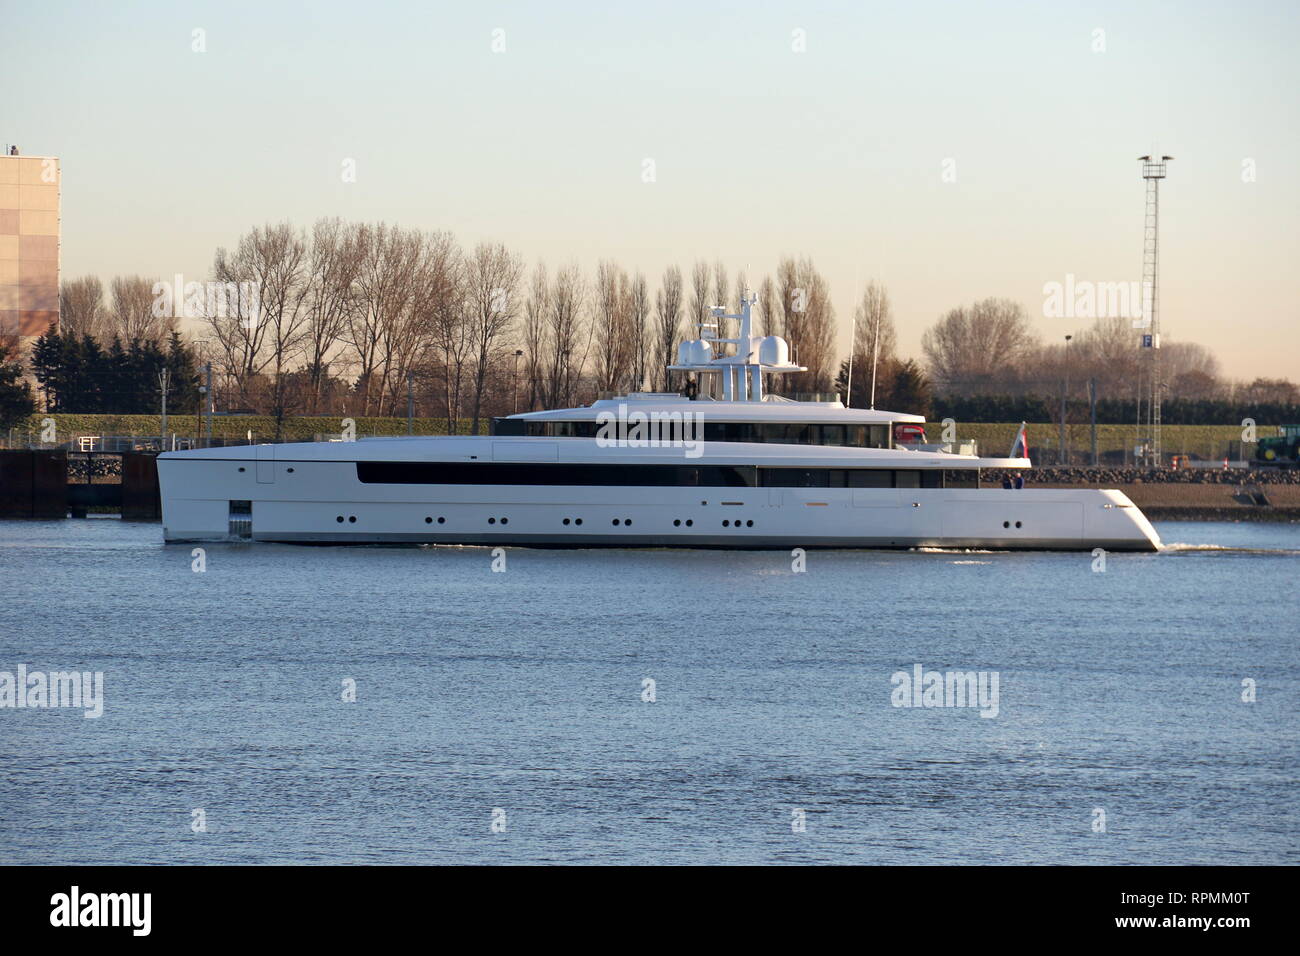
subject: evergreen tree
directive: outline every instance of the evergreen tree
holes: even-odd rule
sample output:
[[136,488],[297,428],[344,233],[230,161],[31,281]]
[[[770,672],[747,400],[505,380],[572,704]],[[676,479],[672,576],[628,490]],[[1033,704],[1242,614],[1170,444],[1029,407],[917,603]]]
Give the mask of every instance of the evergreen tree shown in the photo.
[[77,363],[76,402],[74,407],[68,410],[85,413],[98,413],[104,410],[103,386],[107,360],[98,342],[90,334],[84,334],[77,344],[75,351]]
[[105,357],[105,368],[101,385],[101,391],[104,411],[116,414],[125,414],[130,406],[128,393],[130,372],[128,355],[119,336],[115,337]]
[[133,338],[128,348],[124,395],[125,412],[129,414],[150,414],[159,409],[157,373],[162,364],[163,358],[155,343]]
[[168,408],[178,414],[193,414],[197,412],[199,404],[199,377],[193,352],[186,347],[179,333],[173,330],[168,346],[166,365],[170,372],[171,386],[168,399]]
[[35,343],[30,361],[32,373],[45,397],[46,407],[50,410],[58,410],[63,396],[67,388],[65,370],[64,341],[56,328],[51,327]]
[[5,430],[19,425],[36,410],[35,402],[29,385],[22,378],[22,368],[16,363],[0,363],[0,430]]
[[883,402],[878,400],[878,405],[888,409],[929,416],[933,398],[931,384],[919,365],[912,359],[902,362],[892,362],[889,391]]

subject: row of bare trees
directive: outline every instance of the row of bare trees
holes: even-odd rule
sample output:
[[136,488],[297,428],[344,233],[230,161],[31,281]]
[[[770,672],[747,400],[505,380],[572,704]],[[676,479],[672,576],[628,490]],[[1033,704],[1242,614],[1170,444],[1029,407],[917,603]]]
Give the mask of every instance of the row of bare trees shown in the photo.
[[[836,318],[826,279],[809,258],[781,258],[774,273],[751,285],[743,272],[732,279],[723,263],[695,262],[686,277],[677,265],[665,269],[654,288],[646,276],[604,259],[590,276],[575,264],[527,267],[521,257],[497,242],[463,248],[450,233],[336,219],[320,219],[309,231],[284,222],[255,228],[215,254],[211,278],[220,288],[257,290],[200,311],[202,358],[212,364],[224,408],[255,408],[280,418],[293,413],[401,414],[412,395],[421,411],[479,431],[491,415],[542,407],[568,407],[607,393],[674,386],[665,367],[674,363],[678,341],[716,322],[719,338],[736,334],[733,320],[712,318],[713,305],[735,311],[742,291],[757,295],[755,334],[782,334],[805,373],[786,375],[776,386],[787,393],[841,390],[861,406],[878,400],[921,401],[931,388],[943,394],[1054,394],[1068,373],[1074,388],[1095,377],[1106,394],[1123,395],[1137,379],[1135,335],[1127,319],[1103,320],[1065,340],[1042,343],[1023,305],[995,297],[951,309],[922,335],[924,364],[898,356],[895,319],[888,291],[880,282],[868,283],[855,307],[852,352],[847,363],[836,362]],[[177,327],[179,310],[159,310],[155,281],[134,275],[113,279],[107,293],[93,276],[63,283],[62,329],[108,341],[163,340]],[[1193,343],[1166,343],[1160,358],[1171,393],[1193,398],[1219,396],[1226,388],[1213,355]]]
[[[1130,396],[1140,379],[1141,354],[1130,317],[1098,318],[1090,327],[1067,333],[1064,329],[1050,342],[1042,341],[1023,306],[1009,299],[989,298],[951,310],[922,335],[922,346],[930,375],[939,389],[950,395],[1012,394],[1055,394],[1068,383],[1072,394],[1086,388],[1087,381],[1095,380],[1102,395]],[[1160,375],[1170,395],[1190,399],[1225,398],[1248,386],[1235,386],[1223,380],[1216,357],[1201,345],[1191,342],[1166,341],[1160,351]]]
[[174,316],[157,316],[153,307],[155,280],[134,275],[116,277],[111,281],[107,301],[102,281],[93,275],[62,282],[60,292],[60,332],[80,336],[88,334],[106,346],[116,337],[126,344],[135,340],[162,343],[179,327]]
[[[260,291],[256,302],[204,317],[219,373],[238,405],[266,404],[277,417],[295,409],[314,413],[334,404],[340,376],[347,379],[355,412],[382,416],[399,410],[408,389],[436,407],[455,429],[465,417],[472,431],[480,430],[491,411],[501,409],[502,385],[523,390],[524,408],[569,406],[601,394],[670,385],[665,367],[673,362],[678,341],[711,321],[709,308],[720,303],[734,311],[746,280],[742,274],[733,287],[723,264],[696,263],[688,296],[679,267],[666,269],[653,296],[648,278],[605,259],[590,278],[574,263],[551,272],[541,263],[528,272],[521,258],[500,244],[482,243],[466,251],[447,233],[327,219],[316,223],[309,236],[286,223],[255,228],[214,257],[213,279],[228,288],[248,283]],[[809,371],[786,384],[797,390],[829,389],[833,373],[834,316],[826,282],[810,261],[789,259],[759,288],[760,313],[768,309],[770,331],[785,335]],[[737,330],[724,325],[717,331],[725,337]]]

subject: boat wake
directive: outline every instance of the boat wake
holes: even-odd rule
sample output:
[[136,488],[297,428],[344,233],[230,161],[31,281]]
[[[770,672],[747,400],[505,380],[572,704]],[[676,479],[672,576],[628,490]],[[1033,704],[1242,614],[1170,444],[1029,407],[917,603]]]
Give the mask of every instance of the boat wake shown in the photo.
[[1204,553],[1220,553],[1264,555],[1300,556],[1300,549],[1240,547],[1203,543],[1191,543],[1174,542],[1161,544],[1160,553],[1181,553],[1185,554]]

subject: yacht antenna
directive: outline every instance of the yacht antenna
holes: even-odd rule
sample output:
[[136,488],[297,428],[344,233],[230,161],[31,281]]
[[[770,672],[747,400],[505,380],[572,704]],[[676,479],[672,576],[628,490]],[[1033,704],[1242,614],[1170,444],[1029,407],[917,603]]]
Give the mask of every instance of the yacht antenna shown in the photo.
[[873,411],[875,407],[875,401],[877,366],[879,346],[880,323],[881,315],[883,311],[883,303],[877,303],[876,326],[873,335],[873,348],[872,369],[871,386],[870,407]]
[[[848,375],[845,406],[851,408],[852,380],[853,363],[856,341],[851,341],[850,358],[848,365]],[[856,323],[855,323],[853,339],[856,339]]]

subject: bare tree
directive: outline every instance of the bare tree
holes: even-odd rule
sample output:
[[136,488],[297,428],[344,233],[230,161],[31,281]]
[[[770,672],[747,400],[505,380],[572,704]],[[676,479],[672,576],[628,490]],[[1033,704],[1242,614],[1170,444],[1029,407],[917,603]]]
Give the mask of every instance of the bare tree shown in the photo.
[[308,331],[310,313],[305,306],[309,288],[309,255],[303,233],[287,223],[255,228],[240,239],[232,255],[218,249],[215,272],[220,283],[256,288],[256,304],[251,308],[237,308],[234,315],[221,316],[213,314],[222,310],[209,309],[207,319],[229,359],[239,359],[236,377],[246,401],[252,377],[265,370],[271,374],[271,409],[276,421],[276,437],[279,438],[288,398],[287,377]]
[[639,271],[630,281],[627,293],[627,303],[625,308],[628,319],[629,334],[633,337],[633,372],[635,377],[634,388],[640,390],[649,387],[649,330],[648,325],[651,308],[651,301],[645,276]]
[[[779,332],[774,334],[781,334],[795,349],[802,337],[804,318],[806,311],[806,290],[800,289],[797,263],[793,258],[783,257],[778,263],[775,287],[777,301],[779,305]],[[769,334],[776,331],[769,326]],[[797,352],[791,358],[798,359]]]
[[357,364],[358,380],[364,415],[383,409],[395,357],[393,348],[400,345],[404,331],[402,324],[409,321],[412,296],[423,250],[420,234],[382,224],[363,226],[358,234],[360,257],[358,273],[354,286],[356,293],[356,307],[350,311],[347,334]]
[[111,323],[105,307],[102,281],[97,276],[85,276],[63,282],[60,291],[60,330],[63,334],[78,337],[89,335],[106,346],[112,340]]
[[475,338],[472,318],[473,310],[467,288],[465,257],[457,251],[447,262],[446,287],[430,301],[430,320],[432,332],[432,350],[441,369],[444,383],[443,402],[449,433],[458,434],[468,368],[475,351]]
[[692,336],[698,335],[700,325],[714,321],[709,313],[711,293],[711,274],[709,264],[701,260],[696,262],[692,270],[690,310],[688,321],[694,327],[691,331]]
[[[713,288],[711,305],[723,307],[730,313],[735,305],[730,300],[730,287],[726,267],[721,261],[716,261],[713,268]],[[732,320],[720,318],[716,320],[719,324],[718,332],[720,338],[729,338],[734,337],[731,325]]]
[[781,322],[775,285],[770,277],[765,277],[759,287],[757,298],[758,309],[761,324],[755,324],[754,334],[760,334],[759,329],[763,330],[761,334],[770,335],[780,334]]
[[478,434],[483,398],[489,367],[499,356],[500,338],[518,314],[518,286],[524,270],[522,260],[500,244],[480,243],[464,264],[467,301],[471,313],[472,335],[476,351],[472,421],[472,434]]
[[111,284],[111,305],[109,313],[112,334],[120,337],[125,343],[135,340],[162,343],[176,327],[175,314],[177,303],[172,303],[172,308],[163,308],[154,289],[160,282],[134,275],[114,277]]
[[922,336],[922,346],[929,368],[930,377],[944,388],[956,394],[975,394],[992,388],[1000,390],[1037,346],[1025,309],[1019,304],[1007,299],[987,298],[969,306],[952,309]]
[[456,323],[463,324],[465,337],[472,340],[470,303],[462,287],[463,271],[459,250],[451,234],[444,232],[419,233],[412,230],[405,238],[405,253],[409,258],[410,293],[403,306],[392,310],[384,331],[383,396],[381,407],[391,412],[400,402],[400,397],[408,379],[413,387],[417,373],[425,372],[430,360],[436,357],[439,330],[443,315],[456,314]]
[[1242,384],[1236,391],[1236,400],[1245,403],[1271,403],[1293,405],[1300,403],[1300,387],[1286,379],[1272,379],[1259,377],[1247,384]]
[[1161,374],[1171,382],[1183,376],[1193,376],[1200,381],[1217,381],[1220,377],[1220,367],[1217,358],[1207,349],[1198,343],[1177,341],[1171,341],[1164,344],[1161,350]]
[[803,373],[791,373],[785,387],[805,391],[824,391],[831,387],[835,332],[833,307],[830,300],[828,285],[810,260],[806,258],[796,261],[786,256],[778,264],[777,285],[782,311],[783,336],[789,341],[795,361],[809,369]]
[[526,375],[529,385],[528,410],[535,409],[546,393],[546,384],[544,358],[547,348],[549,325],[550,287],[545,266],[540,263],[535,268],[524,310],[524,325],[523,336],[526,355]]
[[313,229],[310,254],[308,288],[304,305],[307,320],[302,341],[302,352],[310,393],[310,411],[317,414],[323,386],[330,373],[331,356],[335,355],[348,323],[349,315],[354,303],[353,286],[359,266],[358,227],[346,225],[336,218],[318,220]]
[[855,310],[851,366],[854,374],[846,398],[857,400],[864,407],[874,405],[875,397],[890,392],[893,367],[896,359],[896,336],[890,299],[887,291],[882,284],[873,280],[867,285]]
[[285,223],[254,231],[249,238],[254,246],[261,271],[260,303],[267,325],[267,343],[270,353],[268,369],[272,377],[272,411],[276,424],[276,439],[280,439],[283,419],[287,411],[286,376],[308,330],[309,315],[304,305],[309,288],[309,261],[306,242],[300,231]]
[[614,392],[626,378],[629,360],[634,348],[627,311],[629,305],[626,274],[612,261],[602,260],[598,266],[595,296],[596,322],[596,350],[595,369],[597,390],[601,392]]
[[683,292],[683,281],[680,269],[674,265],[665,270],[661,283],[661,288],[656,294],[657,338],[657,349],[663,384],[663,390],[667,391],[670,383],[670,374],[667,370],[667,366],[674,364],[676,347],[680,331]]
[[808,259],[801,275],[801,282],[808,291],[808,306],[803,340],[800,344],[801,354],[800,364],[805,365],[809,371],[802,374],[808,391],[826,391],[831,388],[834,372],[835,342],[835,314],[826,280],[812,265]]
[[576,376],[580,376],[585,363],[585,353],[578,355],[584,331],[583,312],[586,292],[585,283],[578,266],[574,264],[563,268],[557,272],[550,296],[550,340],[551,352],[547,364],[548,393],[547,404],[553,407],[572,405]]
[[266,317],[260,306],[260,284],[265,268],[248,236],[244,236],[233,253],[219,247],[214,254],[213,275],[221,294],[214,294],[206,304],[203,318],[212,332],[217,354],[214,363],[225,381],[234,387],[240,406],[250,406],[253,383],[270,361],[264,345],[268,332]]

